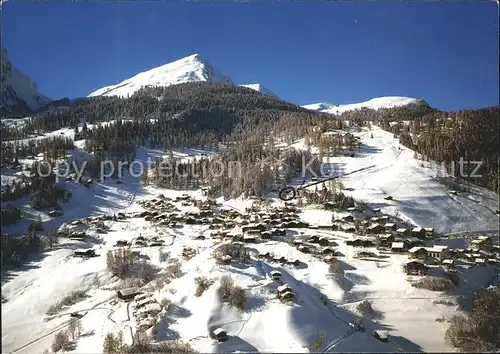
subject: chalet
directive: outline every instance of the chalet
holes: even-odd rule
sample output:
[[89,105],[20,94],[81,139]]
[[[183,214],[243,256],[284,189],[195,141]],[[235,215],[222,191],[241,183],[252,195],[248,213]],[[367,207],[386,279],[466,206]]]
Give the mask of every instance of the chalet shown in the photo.
[[359,258],[365,258],[370,257],[377,258],[378,256],[378,255],[372,252],[366,251],[362,251],[360,252],[359,252],[355,255]]
[[293,245],[297,247],[301,246],[302,244],[303,246],[303,240],[299,239],[294,239],[293,241]]
[[427,252],[428,257],[430,257],[438,260],[441,261],[445,258],[447,249],[448,247],[444,245],[435,245],[437,246],[429,247],[424,248]]
[[485,266],[486,264],[486,259],[482,258],[475,258],[474,262],[478,265]]
[[336,250],[334,248],[330,247],[326,247],[322,249],[322,254],[326,255],[331,254],[329,255],[334,255],[336,254]]
[[212,337],[218,342],[223,342],[228,340],[229,338],[227,332],[221,328],[217,328],[212,331]]
[[419,238],[415,237],[411,237],[406,240],[405,240],[410,248],[413,247],[422,245],[423,243]]
[[389,234],[387,234],[379,236],[378,241],[380,246],[383,247],[388,247],[395,241],[395,237],[393,235]]
[[265,231],[264,233],[263,231],[261,235],[260,233],[260,237],[265,240],[268,240],[272,238],[273,233],[270,231]]
[[428,270],[428,267],[421,261],[415,260],[409,262],[405,264],[404,268],[407,275],[417,275],[422,276],[427,274]]
[[410,230],[406,228],[400,228],[396,230],[396,232],[399,236],[406,237],[410,236],[411,234]]
[[424,238],[426,234],[424,229],[420,227],[416,227],[411,230],[411,236],[414,237],[420,238]]
[[160,247],[164,245],[164,241],[162,240],[157,240],[159,241],[154,241],[150,242],[148,246],[151,247]]
[[323,261],[328,264],[336,263],[335,262],[336,260],[334,256],[330,255],[327,255],[323,257]]
[[122,220],[126,218],[126,215],[124,213],[120,212],[117,214],[118,219]]
[[255,235],[249,234],[247,234],[243,236],[243,242],[246,243],[253,243],[257,242],[257,239]]
[[353,225],[341,225],[341,228],[340,226],[341,231],[348,232],[355,232],[356,230],[355,226]]
[[470,244],[472,248],[477,249],[490,245],[491,245],[491,238],[487,236],[479,236],[479,237],[472,241],[471,242]]
[[115,247],[120,247],[127,246],[129,245],[128,241],[124,240],[119,240],[115,243]]
[[348,216],[344,216],[342,219],[342,221],[347,222],[353,222],[354,220],[354,216],[352,215],[346,215]]
[[312,243],[318,243],[319,241],[319,237],[315,235],[311,236],[307,241],[307,242]]
[[137,315],[140,317],[147,317],[151,315],[153,315],[153,316],[161,312],[161,306],[157,303],[151,303],[144,306],[144,307],[139,310],[138,309]]
[[85,232],[72,232],[69,236],[70,239],[73,240],[85,240],[86,236]]
[[385,231],[385,228],[379,224],[373,223],[375,224],[370,225],[366,230],[367,233],[372,234],[379,234]]
[[136,296],[140,294],[141,292],[138,287],[134,287],[132,288],[128,288],[120,290],[117,291],[117,297],[121,300],[125,301],[129,301],[133,300]]
[[270,274],[269,274],[271,278],[275,281],[281,280],[280,279],[282,274],[278,271],[271,271]]
[[270,255],[270,253],[268,252],[264,253],[258,253],[257,255],[258,259],[269,259]]
[[441,262],[442,264],[443,265],[448,268],[453,268],[455,264],[455,260],[453,259],[445,259]]
[[328,238],[322,237],[318,240],[318,244],[321,246],[325,247],[329,245],[330,245],[330,240]]
[[77,257],[96,257],[95,250],[91,249],[82,249],[80,250],[75,250],[74,252],[74,256]]
[[427,251],[425,247],[413,247],[408,251],[409,253],[409,258],[416,259],[426,259],[427,255],[428,255]]
[[274,229],[272,232],[274,236],[285,236],[286,234],[286,230],[284,229]]
[[[373,336],[377,339],[383,342],[388,342],[389,338],[389,333],[386,331],[379,330],[375,330],[374,332],[373,330]],[[387,197],[386,198],[387,200]]]
[[364,244],[364,240],[357,238],[353,240],[350,240],[346,241],[346,244],[350,246],[359,247],[363,246]]
[[220,258],[220,262],[223,264],[228,265],[231,263],[232,259],[233,258],[229,255],[224,255]]
[[370,218],[370,221],[373,223],[378,223],[380,221],[380,217],[379,217],[373,216],[375,217]]
[[406,246],[404,242],[393,242],[391,245],[391,251],[397,253],[401,253],[405,251],[406,250]]
[[286,262],[287,265],[298,266],[300,265],[300,261],[296,259],[290,259],[286,260]]
[[51,217],[57,217],[62,215],[62,213],[58,210],[53,210],[51,211],[47,214]]
[[277,288],[278,296],[281,300],[290,300],[294,298],[294,296],[293,289],[289,286],[286,284]]
[[394,223],[386,223],[384,226],[384,227],[386,231],[387,232],[396,231],[396,224]]
[[143,308],[147,305],[156,303],[156,302],[153,298],[149,297],[146,297],[139,300],[135,300],[135,298],[134,297],[134,301],[136,301],[136,304],[135,308],[138,309]]
[[297,250],[303,253],[310,253],[310,251],[309,247],[308,247],[304,245],[301,245],[297,247]]
[[134,244],[134,245],[139,247],[143,247],[147,245],[145,241],[137,240],[136,240]]
[[433,236],[435,231],[434,232],[434,228],[424,228],[426,236],[428,237],[432,237]]
[[141,301],[150,297],[151,295],[150,293],[146,292],[142,293],[141,293],[135,296],[133,300],[137,302]]

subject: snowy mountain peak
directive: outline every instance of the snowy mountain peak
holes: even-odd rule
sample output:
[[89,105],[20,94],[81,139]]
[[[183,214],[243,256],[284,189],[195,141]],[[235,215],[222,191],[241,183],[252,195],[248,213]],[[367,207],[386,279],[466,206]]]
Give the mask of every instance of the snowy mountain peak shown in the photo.
[[313,110],[325,113],[336,114],[340,114],[347,111],[355,110],[363,108],[367,108],[377,110],[381,108],[388,108],[399,107],[411,104],[425,104],[425,101],[419,99],[407,97],[393,96],[389,96],[383,97],[374,98],[364,102],[350,104],[340,105],[336,105],[328,103],[318,103],[307,105],[301,106],[307,109]]
[[29,77],[16,68],[11,62],[6,50],[2,47],[1,54],[1,66],[0,97],[2,112],[8,114],[25,113],[26,109],[34,111],[38,110],[40,107],[50,102],[50,99],[45,96],[38,91],[37,84]]
[[107,86],[97,90],[88,95],[88,97],[101,96],[113,96],[128,97],[141,88],[147,86],[168,86],[176,84],[191,82],[220,82],[233,83],[230,79],[209,63],[198,54],[196,53],[191,55],[167,64],[142,72],[115,85]]
[[257,84],[246,84],[240,85],[238,86],[249,88],[262,93],[273,97],[278,98],[278,96],[276,95],[271,91],[262,86],[260,83],[255,83]]

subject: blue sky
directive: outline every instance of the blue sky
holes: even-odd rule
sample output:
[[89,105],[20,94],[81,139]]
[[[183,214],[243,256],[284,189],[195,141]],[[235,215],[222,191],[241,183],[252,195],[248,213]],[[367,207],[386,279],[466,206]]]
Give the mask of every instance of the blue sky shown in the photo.
[[450,3],[354,2],[280,2],[271,0],[250,3],[142,2],[34,2],[10,0],[2,5],[2,42],[15,66],[33,78],[43,93],[52,98],[84,96],[98,88],[117,83],[137,73],[181,58],[197,52],[237,83],[260,83],[284,99],[301,105],[324,101],[338,104],[358,102],[375,97],[396,95],[424,98],[433,106],[442,109],[475,108],[498,104],[499,88],[498,5],[494,2]]

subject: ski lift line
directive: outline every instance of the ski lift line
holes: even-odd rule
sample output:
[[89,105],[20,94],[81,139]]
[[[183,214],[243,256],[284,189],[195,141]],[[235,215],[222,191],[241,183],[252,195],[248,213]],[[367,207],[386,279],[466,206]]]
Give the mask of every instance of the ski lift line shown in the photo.
[[371,165],[366,167],[346,173],[327,178],[320,181],[313,182],[305,185],[301,185],[300,187],[296,188],[291,186],[287,186],[280,190],[279,194],[279,198],[285,201],[288,201],[294,199],[297,193],[297,191],[305,189],[312,186],[345,176],[354,174],[375,167],[375,165]]

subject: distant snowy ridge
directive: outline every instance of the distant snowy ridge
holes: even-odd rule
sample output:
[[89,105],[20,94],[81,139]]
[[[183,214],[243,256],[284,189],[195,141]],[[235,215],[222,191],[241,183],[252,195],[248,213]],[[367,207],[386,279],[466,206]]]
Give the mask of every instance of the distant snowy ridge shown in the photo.
[[262,86],[260,83],[256,83],[258,84],[243,84],[238,86],[249,88],[267,95],[270,96],[277,98],[279,97],[276,95],[271,91]]
[[35,111],[52,100],[50,99],[39,92],[36,83],[31,78],[20,71],[11,62],[6,50],[2,48],[1,53],[1,73],[0,92],[1,106],[7,109],[7,111],[24,102],[31,110]]
[[381,108],[388,108],[399,107],[411,104],[425,104],[424,100],[415,98],[394,96],[389,96],[385,97],[380,97],[371,99],[365,102],[341,105],[336,105],[328,103],[318,103],[307,105],[301,106],[304,108],[321,112],[325,113],[336,114],[340,114],[347,111],[356,110],[363,108],[367,108],[377,110]]
[[233,83],[229,78],[207,62],[198,54],[194,54],[189,56],[167,64],[142,72],[115,85],[107,86],[90,93],[87,97],[102,96],[111,96],[128,97],[143,87],[150,86],[168,86],[176,84],[192,82],[207,82],[211,83],[220,82]]

